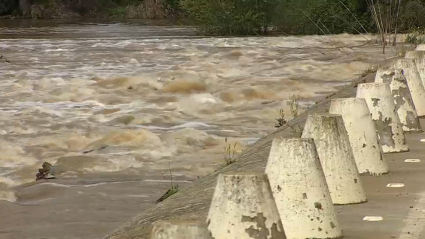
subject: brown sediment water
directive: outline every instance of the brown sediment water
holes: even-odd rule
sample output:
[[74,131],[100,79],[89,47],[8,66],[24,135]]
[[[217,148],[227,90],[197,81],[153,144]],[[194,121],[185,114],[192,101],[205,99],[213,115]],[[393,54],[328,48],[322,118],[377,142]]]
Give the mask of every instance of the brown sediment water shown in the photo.
[[[0,53],[11,61],[0,65],[0,204],[0,237],[11,238],[100,238],[108,232],[155,203],[170,186],[169,171],[171,166],[174,183],[182,187],[196,179],[214,171],[224,163],[225,137],[237,154],[261,137],[273,131],[280,108],[289,116],[288,100],[295,94],[300,104],[300,111],[349,82],[371,66],[395,57],[397,49],[389,48],[387,54],[382,55],[380,46],[372,42],[373,36],[344,34],[327,36],[215,38],[199,38],[190,29],[163,25],[149,25],[142,21],[114,22],[18,21],[0,20]],[[45,160],[58,167],[56,179],[34,182],[37,170]]]

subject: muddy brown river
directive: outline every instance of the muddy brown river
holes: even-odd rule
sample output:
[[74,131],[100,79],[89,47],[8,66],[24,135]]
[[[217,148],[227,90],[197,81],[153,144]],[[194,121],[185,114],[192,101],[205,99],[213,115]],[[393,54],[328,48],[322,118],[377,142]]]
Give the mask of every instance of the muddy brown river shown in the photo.
[[[6,57],[11,63],[0,62],[0,239],[53,238],[101,238],[126,221],[150,206],[170,188],[170,169],[173,176],[173,185],[186,186],[192,181],[213,171],[225,163],[225,146],[231,144],[231,154],[235,156],[252,143],[273,130],[281,108],[290,119],[289,100],[296,97],[301,112],[329,93],[348,83],[368,68],[395,56],[398,52],[390,47],[384,56],[375,36],[365,35],[300,36],[217,38],[195,36],[192,28],[178,27],[154,21],[77,22],[67,21],[42,21],[0,20],[0,54]],[[35,176],[44,161],[56,166],[55,179],[35,181]]]

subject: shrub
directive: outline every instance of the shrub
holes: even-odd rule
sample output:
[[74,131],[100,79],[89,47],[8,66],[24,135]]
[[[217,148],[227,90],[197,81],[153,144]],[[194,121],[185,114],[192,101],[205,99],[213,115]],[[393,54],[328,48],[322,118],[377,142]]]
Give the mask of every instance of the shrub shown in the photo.
[[363,31],[362,26],[367,26],[369,21],[367,20],[369,16],[366,5],[361,4],[365,1],[351,0],[301,0],[297,1],[291,0],[282,0],[279,6],[279,12],[284,12],[276,17],[276,25],[281,29],[291,34],[335,34],[344,32],[351,33],[358,33]]
[[405,40],[405,43],[413,44],[418,45],[416,44],[421,44],[425,43],[425,29],[423,28],[418,27],[411,30],[411,31],[407,36]]
[[198,29],[202,34],[223,35],[247,35],[266,34],[269,26],[271,26],[273,15],[278,2],[278,0],[181,0],[181,6],[187,15],[193,22],[199,26]]
[[16,1],[14,0],[0,0],[0,15],[9,14],[11,13],[15,10],[18,5]]

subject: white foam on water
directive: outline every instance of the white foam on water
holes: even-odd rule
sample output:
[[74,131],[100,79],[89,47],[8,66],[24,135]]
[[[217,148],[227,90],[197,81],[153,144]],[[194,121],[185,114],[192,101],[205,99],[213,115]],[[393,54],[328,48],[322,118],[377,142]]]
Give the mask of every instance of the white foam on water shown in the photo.
[[[73,165],[79,173],[113,172],[132,168],[136,170],[145,166],[145,161],[154,162],[161,168],[167,157],[185,158],[195,171],[200,163],[191,159],[196,155],[202,155],[202,164],[209,160],[216,160],[223,147],[223,138],[209,135],[205,132],[220,132],[231,135],[243,145],[256,143],[258,136],[274,130],[275,113],[282,106],[272,102],[282,102],[294,94],[298,97],[301,106],[306,106],[310,97],[316,97],[318,92],[329,91],[355,77],[373,62],[383,61],[378,46],[366,46],[346,55],[345,48],[335,49],[336,45],[357,45],[365,41],[362,36],[344,34],[328,36],[298,36],[266,38],[258,37],[230,38],[173,38],[167,37],[175,29],[166,28],[167,36],[159,36],[151,35],[152,28],[105,24],[93,25],[50,27],[48,33],[35,28],[3,29],[5,34],[27,34],[28,38],[20,37],[0,40],[3,55],[11,57],[15,64],[0,64],[0,75],[4,78],[0,83],[0,109],[1,135],[8,135],[0,140],[0,165],[10,167],[17,171],[7,176],[6,185],[18,184],[22,182],[19,177],[30,173],[32,178],[43,161],[55,162],[60,155],[66,156],[105,145],[111,146],[103,150],[96,150],[87,155],[103,159],[77,166]],[[135,117],[130,123],[122,123],[119,117]],[[54,36],[70,32],[70,39],[62,39]],[[151,132],[139,132],[140,128]],[[29,36],[37,34],[37,39]]]
[[149,129],[156,130],[161,130],[168,131],[182,129],[186,128],[190,128],[201,129],[214,127],[214,126],[201,122],[187,122],[182,124],[170,127],[149,126],[136,125],[138,126],[136,127]]
[[45,182],[39,185],[42,186],[49,186],[60,187],[69,188],[73,186],[69,185],[66,185],[57,183],[49,182]]
[[0,191],[0,200],[2,200],[12,202],[16,202],[17,200],[17,198],[14,192],[8,191]]

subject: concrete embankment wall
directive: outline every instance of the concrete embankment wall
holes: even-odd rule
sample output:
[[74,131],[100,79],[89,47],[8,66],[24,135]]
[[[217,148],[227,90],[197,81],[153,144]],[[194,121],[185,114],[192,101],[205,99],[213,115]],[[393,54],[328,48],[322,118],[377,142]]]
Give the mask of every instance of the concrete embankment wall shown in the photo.
[[[205,221],[207,218],[219,174],[227,172],[255,172],[264,173],[269,155],[273,139],[277,137],[300,137],[299,135],[295,135],[291,128],[298,125],[303,129],[308,115],[315,113],[328,113],[331,100],[337,98],[347,98],[356,97],[357,87],[358,84],[375,82],[375,73],[371,73],[354,81],[340,90],[330,95],[290,122],[289,125],[280,128],[274,132],[262,138],[243,153],[236,162],[205,177],[200,179],[163,202],[137,216],[117,230],[104,238],[113,239],[147,238],[154,222],[159,220],[180,221]],[[391,66],[394,62],[390,61],[385,63],[382,67]]]
[[[238,161],[195,182],[190,186],[182,190],[160,204],[146,211],[134,218],[120,229],[104,238],[116,239],[147,238],[153,222],[160,220],[177,220],[181,221],[188,220],[199,220],[203,221],[207,216],[211,201],[219,174],[230,171],[251,171],[264,172],[273,139],[278,136],[286,136],[288,137],[295,136],[288,126],[285,126],[261,139],[245,151],[243,152]],[[375,72],[363,77],[357,79],[339,91],[328,96],[295,119],[290,122],[291,127],[297,125],[304,126],[308,114],[315,113],[325,113],[329,110],[330,101],[335,98],[340,98],[355,97],[358,83],[374,82],[375,76]]]

